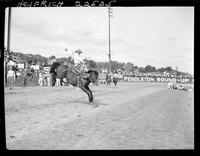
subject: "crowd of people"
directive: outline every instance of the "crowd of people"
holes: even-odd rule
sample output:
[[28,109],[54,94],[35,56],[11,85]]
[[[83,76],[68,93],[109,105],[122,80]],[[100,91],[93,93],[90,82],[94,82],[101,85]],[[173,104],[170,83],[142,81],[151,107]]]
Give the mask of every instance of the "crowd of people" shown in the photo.
[[53,85],[51,73],[48,71],[44,71],[40,70],[38,73],[38,85],[41,86],[66,86],[66,78],[63,79],[57,78],[56,79],[55,85]]
[[38,85],[41,86],[51,86],[51,76],[49,72],[43,71],[39,71],[38,76]]
[[[54,83],[51,72],[47,70],[48,71],[42,70],[35,70],[35,75],[34,75],[38,80],[37,84],[40,86],[65,86],[67,81],[65,80],[67,79],[62,79],[56,78],[56,81],[54,85]],[[83,60],[85,59],[79,54],[83,53],[79,50],[73,51],[68,51],[68,49],[65,49],[65,52],[66,50],[68,56],[69,56],[73,59],[74,63],[74,69],[75,67],[78,72],[86,71],[88,70],[85,62]],[[13,68],[16,66],[16,63],[11,60],[10,60],[7,66],[9,70],[7,72],[7,83],[10,89],[12,89],[13,88],[16,77],[16,70],[15,72]],[[21,69],[19,72],[21,76],[22,78],[23,76],[23,85],[26,86],[27,80],[27,69]],[[52,63],[56,62],[56,59],[54,59]],[[32,77],[33,79],[33,76]]]
[[[52,78],[50,73],[48,72],[50,71],[39,70],[38,72],[36,69],[34,76],[32,77],[36,78],[34,80],[37,80],[37,85],[40,86],[52,86]],[[14,84],[16,80],[16,74],[13,69],[12,66],[7,67],[9,68],[7,74],[7,82],[9,89],[13,89]],[[34,78],[28,77],[27,79],[27,74],[25,69],[24,69],[20,71],[20,76],[17,76],[22,78],[22,83],[21,81],[22,86],[27,86],[27,81],[28,79],[32,79],[33,82],[33,79]],[[66,81],[65,79],[61,81],[59,78],[56,78],[56,81],[55,86],[64,86],[66,85]]]

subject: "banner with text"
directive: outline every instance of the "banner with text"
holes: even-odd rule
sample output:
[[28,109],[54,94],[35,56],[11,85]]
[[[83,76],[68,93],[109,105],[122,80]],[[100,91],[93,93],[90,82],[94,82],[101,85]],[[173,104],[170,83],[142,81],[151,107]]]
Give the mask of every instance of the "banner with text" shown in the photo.
[[136,76],[124,75],[123,77],[123,81],[134,82],[166,82],[166,83],[170,82],[185,83],[194,83],[194,79],[192,78],[183,78],[167,77],[162,77],[150,76],[144,77],[146,76]]

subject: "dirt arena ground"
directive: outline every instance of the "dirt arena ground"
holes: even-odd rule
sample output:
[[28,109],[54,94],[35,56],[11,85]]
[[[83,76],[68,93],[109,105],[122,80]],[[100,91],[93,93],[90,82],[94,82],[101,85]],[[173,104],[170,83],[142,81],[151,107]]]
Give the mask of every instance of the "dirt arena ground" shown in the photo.
[[5,111],[6,133],[6,141],[7,149],[49,150],[104,149],[194,149],[194,91],[171,90],[167,89],[167,84],[157,83],[142,83],[120,82],[116,88],[113,84],[109,87],[105,85],[93,86],[90,87],[93,92],[94,100],[98,107],[94,107],[88,103],[88,98],[86,94],[80,90],[69,87],[29,87],[25,88],[21,87],[17,87],[12,90],[5,88]]

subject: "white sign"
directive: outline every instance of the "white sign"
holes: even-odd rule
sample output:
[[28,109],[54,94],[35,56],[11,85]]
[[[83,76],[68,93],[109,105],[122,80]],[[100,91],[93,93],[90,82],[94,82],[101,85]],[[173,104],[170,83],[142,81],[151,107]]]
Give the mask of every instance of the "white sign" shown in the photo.
[[140,82],[171,82],[176,83],[174,82],[183,83],[192,83],[195,81],[191,78],[181,78],[165,77],[154,77],[156,76],[150,77],[144,77],[132,76],[124,75],[123,78],[124,81]]
[[33,68],[35,70],[39,70],[40,69],[40,65],[31,65],[30,68]]
[[23,69],[24,69],[24,64],[18,64],[18,68]]
[[45,72],[46,71],[50,71],[50,67],[44,67]]

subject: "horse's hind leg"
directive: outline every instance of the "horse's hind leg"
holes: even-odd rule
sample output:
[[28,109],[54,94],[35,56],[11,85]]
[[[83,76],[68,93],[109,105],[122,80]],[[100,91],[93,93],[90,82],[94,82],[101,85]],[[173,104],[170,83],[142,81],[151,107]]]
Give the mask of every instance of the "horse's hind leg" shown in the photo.
[[88,86],[84,86],[80,88],[88,95],[89,101],[91,104],[93,101],[93,96],[91,91]]
[[[91,91],[89,87],[87,85],[83,87],[88,91],[89,95],[88,93],[89,101],[91,104],[93,101],[93,96]],[[94,103],[93,102],[93,107],[98,107],[98,105]]]
[[88,86],[85,86],[85,88],[89,91],[90,97],[90,101],[93,102],[93,97],[92,92]]

